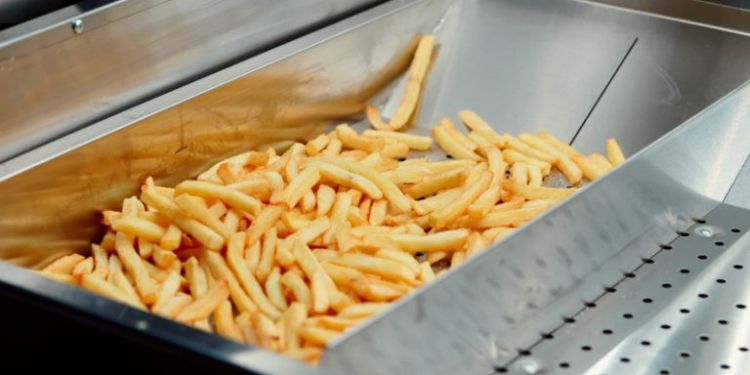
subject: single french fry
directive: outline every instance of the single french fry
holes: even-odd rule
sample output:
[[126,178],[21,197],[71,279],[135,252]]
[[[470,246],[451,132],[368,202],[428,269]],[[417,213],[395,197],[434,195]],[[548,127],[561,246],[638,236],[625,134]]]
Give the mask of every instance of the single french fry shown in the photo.
[[151,307],[152,311],[156,313],[161,315],[163,309],[165,304],[177,293],[180,287],[181,280],[179,274],[175,272],[170,272],[169,276],[165,280],[159,287],[158,290],[156,300]]
[[369,123],[376,129],[380,131],[394,131],[382,118],[377,108],[371,105],[366,105],[366,116]]
[[401,142],[407,145],[410,149],[422,151],[429,150],[431,147],[433,140],[429,137],[421,136],[398,132],[377,130],[368,129],[361,133],[365,136],[378,139],[389,139]]
[[513,193],[524,197],[529,200],[533,200],[562,199],[572,194],[577,191],[577,188],[560,188],[538,187],[529,186],[524,184],[520,184],[511,179],[505,180],[504,187],[507,190]]
[[183,233],[181,229],[177,226],[173,224],[170,224],[167,229],[164,235],[158,242],[161,248],[165,250],[172,251],[180,248]]
[[176,254],[172,251],[168,251],[163,249],[157,245],[153,245],[152,258],[155,264],[160,267],[166,269],[170,267],[174,262],[178,260]]
[[317,345],[324,346],[330,341],[340,335],[340,332],[320,327],[313,326],[307,325],[302,325],[299,329],[299,336],[303,339],[308,343],[313,345]]
[[481,193],[474,202],[470,204],[467,210],[470,218],[479,218],[487,214],[496,204],[500,199],[502,192],[502,188],[500,184],[491,184],[485,191]]
[[466,252],[464,251],[458,251],[454,252],[451,258],[450,270],[458,266],[463,263],[466,258]]
[[326,281],[327,276],[324,270],[320,268],[313,273],[313,277],[311,278],[311,282],[312,310],[317,313],[325,313],[330,308],[330,300],[326,286],[327,280]]
[[265,291],[267,294],[270,301],[280,310],[286,310],[288,306],[284,293],[281,287],[281,279],[280,268],[279,266],[275,266],[270,273],[267,278],[265,284]]
[[385,259],[363,254],[348,253],[343,255],[339,259],[332,261],[332,263],[346,266],[354,268],[364,272],[369,273],[393,280],[406,281],[413,281],[416,277],[415,272],[401,262],[389,259]]
[[42,269],[41,273],[46,273],[53,274],[51,273],[62,274],[72,274],[73,271],[78,264],[86,259],[82,254],[73,253],[62,257],[54,261],[54,262]]
[[275,228],[271,228],[264,234],[260,260],[256,268],[255,273],[256,276],[261,283],[265,282],[274,265],[276,247],[277,245],[277,232]]
[[248,229],[247,232],[247,245],[250,245],[258,241],[269,229],[273,228],[281,215],[284,211],[284,207],[281,205],[276,205],[272,204],[264,207]]
[[466,127],[480,134],[488,141],[501,149],[506,147],[507,139],[494,131],[490,125],[474,112],[469,110],[462,110],[457,113],[459,117]]
[[284,200],[288,207],[291,208],[295,207],[304,194],[315,186],[321,178],[320,171],[317,167],[306,167],[293,179],[288,184],[284,192]]
[[482,234],[483,241],[487,243],[492,243],[505,236],[511,233],[515,229],[508,227],[496,227],[485,230]]
[[284,324],[283,341],[285,345],[285,351],[293,350],[297,350],[301,348],[300,331],[303,323],[307,317],[308,307],[301,303],[297,302],[292,302],[287,310],[284,311],[283,318]]
[[412,270],[415,274],[419,274],[420,270],[418,261],[409,253],[401,251],[384,248],[380,248],[374,255],[381,258],[386,259],[397,261],[403,264]]
[[507,140],[507,148],[515,150],[531,158],[554,165],[558,162],[559,157],[552,153],[546,152],[542,150],[532,147],[519,139],[508,134],[504,135]]
[[328,144],[329,138],[324,134],[320,134],[320,135],[306,144],[305,149],[308,155],[313,156],[318,154],[323,151]]
[[565,144],[562,144],[560,148],[556,148],[551,144],[556,141],[545,140],[535,135],[527,133],[523,133],[519,135],[519,139],[523,142],[534,148],[554,156],[558,158],[558,161],[555,165],[566,177],[571,184],[575,184],[579,182],[583,175],[583,174],[579,167],[570,159],[570,155],[565,151],[560,151],[560,149],[564,149]]
[[188,281],[190,293],[194,299],[198,299],[204,295],[208,289],[208,284],[206,275],[204,271],[200,266],[198,261],[195,257],[191,257],[184,263],[185,275]]
[[260,211],[261,205],[258,199],[226,186],[216,184],[202,181],[194,181],[188,180],[177,185],[175,189],[175,196],[183,193],[208,198],[215,198],[220,200],[231,206],[249,213],[256,216]]
[[469,173],[464,169],[456,169],[427,177],[422,181],[414,184],[404,190],[413,198],[418,199],[432,195],[441,191],[455,187],[464,181]]
[[319,169],[322,176],[326,179],[331,181],[336,184],[358,190],[374,199],[380,199],[383,195],[382,191],[379,189],[375,183],[361,175],[351,172],[339,166],[324,162],[318,161],[314,159],[310,159],[306,162],[306,166],[313,166]]
[[454,251],[463,248],[469,235],[468,229],[454,229],[425,235],[399,234],[392,234],[388,236],[399,245],[402,250],[412,253],[421,252],[426,253],[430,252],[449,251]]
[[166,228],[147,220],[139,218],[136,216],[123,216],[120,218],[113,221],[111,227],[118,232],[124,232],[130,235],[145,239],[154,242],[158,242],[166,232]]
[[428,262],[422,262],[418,264],[420,268],[419,279],[426,283],[428,283],[434,280],[435,278],[435,274],[430,263]]
[[615,138],[609,138],[606,142],[606,147],[608,159],[610,161],[611,165],[616,166],[623,163],[625,161],[625,157],[621,148]]
[[336,196],[335,190],[331,187],[322,183],[318,188],[316,193],[317,195],[317,216],[325,216],[332,209]]
[[385,140],[363,136],[355,131],[346,124],[341,124],[335,127],[335,132],[345,148],[361,150],[368,152],[376,152],[382,150],[385,145]]
[[367,318],[387,308],[391,304],[387,303],[379,303],[361,303],[355,304],[348,306],[338,313],[337,317],[341,318],[350,319],[358,319]]
[[593,153],[588,156],[591,161],[593,162],[598,166],[605,171],[610,171],[613,167],[613,166],[608,159],[604,155],[597,153]]
[[534,187],[542,187],[543,183],[543,174],[541,170],[538,166],[533,165],[529,165],[527,168],[528,181],[528,185]]
[[434,40],[434,35],[429,34],[422,37],[419,42],[409,70],[408,78],[403,97],[388,125],[392,130],[398,130],[408,123],[418,103],[421,89],[432,55]]
[[244,343],[244,338],[243,334],[235,322],[232,310],[232,305],[228,300],[224,300],[214,311],[212,315],[216,333],[226,338],[237,342]]

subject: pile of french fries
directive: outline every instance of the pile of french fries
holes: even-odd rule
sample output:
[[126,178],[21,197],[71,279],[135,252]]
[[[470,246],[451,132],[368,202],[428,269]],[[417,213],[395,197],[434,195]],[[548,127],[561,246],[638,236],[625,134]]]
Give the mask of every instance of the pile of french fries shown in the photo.
[[[366,109],[373,128],[359,133],[344,123],[306,143],[296,143],[280,155],[271,148],[264,151],[249,151],[219,162],[196,178],[171,187],[159,186],[149,177],[141,187],[140,195],[125,198],[120,211],[103,211],[107,232],[100,243],[91,245],[91,255],[70,254],[61,258],[39,271],[43,274],[146,311],[240,342],[260,346],[315,365],[327,344],[346,330],[386,308],[390,303],[439,277],[576,191],[583,180],[593,181],[626,159],[614,138],[607,141],[607,156],[596,154],[585,156],[547,132],[512,135],[498,133],[477,114],[466,109],[457,114],[467,131],[461,132],[448,117],[433,128],[431,138],[399,132],[412,116],[422,87],[432,47],[432,36],[425,36],[417,48],[402,106],[387,124],[372,106]],[[446,159],[410,158],[410,151],[431,150],[434,141],[450,157]],[[545,187],[545,179],[555,169],[565,175],[572,188]]]

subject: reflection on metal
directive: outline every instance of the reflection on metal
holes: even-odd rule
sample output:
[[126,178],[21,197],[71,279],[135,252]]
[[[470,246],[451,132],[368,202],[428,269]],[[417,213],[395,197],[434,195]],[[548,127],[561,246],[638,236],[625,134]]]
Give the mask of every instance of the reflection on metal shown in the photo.
[[213,72],[324,24],[332,22],[351,12],[377,4],[380,0],[247,1],[243,0],[221,0],[208,2],[204,0],[129,0],[113,2],[96,9],[83,11],[77,6],[72,6],[0,32],[0,114],[0,162],[25,151],[149,99],[208,73]]

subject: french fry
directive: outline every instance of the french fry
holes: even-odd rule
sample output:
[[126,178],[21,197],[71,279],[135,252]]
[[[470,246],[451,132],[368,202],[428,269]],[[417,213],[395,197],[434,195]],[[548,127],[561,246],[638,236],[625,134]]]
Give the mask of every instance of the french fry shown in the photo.
[[295,300],[311,309],[313,307],[312,296],[310,288],[301,276],[297,272],[289,271],[283,274],[280,280],[281,284],[291,291]]
[[267,294],[270,301],[280,310],[286,310],[288,306],[284,293],[281,287],[281,280],[280,267],[276,265],[272,270],[268,276],[265,283],[265,291]]
[[325,216],[332,208],[335,200],[336,194],[335,190],[329,186],[324,184],[321,184],[316,192],[317,196],[317,216]]
[[464,181],[469,173],[464,169],[459,169],[445,172],[425,178],[424,180],[406,188],[406,192],[413,198],[418,199],[429,196],[441,191],[455,187]]
[[469,233],[468,229],[453,229],[426,235],[398,234],[392,234],[388,236],[399,245],[403,251],[412,253],[421,252],[425,253],[429,252],[450,251],[454,251],[463,247],[468,237]]
[[465,146],[454,139],[451,131],[447,129],[444,122],[440,122],[442,123],[432,128],[432,135],[436,142],[447,154],[456,159],[475,161],[481,160],[481,157]]
[[375,130],[368,129],[361,133],[365,136],[378,139],[389,139],[401,142],[407,145],[410,149],[415,150],[424,151],[430,149],[433,141],[430,137],[419,136],[405,133],[389,131]]
[[91,274],[87,274],[82,276],[80,285],[84,288],[92,292],[123,303],[142,310],[146,310],[146,308],[139,298],[134,298],[122,292],[115,286],[98,277]]
[[571,155],[571,159],[577,164],[582,171],[584,176],[590,181],[594,181],[605,173],[606,171],[587,157],[581,154],[576,153],[576,154]]
[[157,295],[157,286],[155,282],[149,274],[146,265],[134,249],[132,239],[126,234],[119,231],[116,235],[115,249],[124,267],[127,271],[134,279],[136,288],[142,300],[147,305],[155,302]]
[[305,149],[309,156],[314,156],[318,154],[323,151],[328,144],[329,138],[324,134],[322,134],[317,137],[306,144]]
[[614,167],[613,166],[608,159],[604,155],[597,153],[593,153],[588,156],[591,161],[593,162],[603,170],[604,170],[605,172],[610,170]]
[[61,257],[49,265],[42,269],[41,273],[54,274],[72,274],[73,271],[78,264],[86,259],[84,256],[76,253]]
[[606,142],[606,150],[608,159],[613,166],[616,166],[623,163],[625,161],[625,157],[622,150],[615,138],[609,138]]
[[532,134],[526,133],[519,134],[519,139],[534,148],[557,157],[558,161],[555,165],[566,177],[571,184],[575,184],[579,182],[583,175],[579,167],[573,162],[568,153],[562,152],[557,148],[553,147],[550,143],[551,141],[545,141]]
[[299,336],[307,342],[313,345],[317,345],[324,346],[330,341],[339,336],[340,332],[320,327],[304,325],[299,328]]
[[562,199],[576,192],[577,188],[566,188],[562,189],[545,187],[536,187],[520,184],[512,180],[506,180],[504,184],[505,189],[515,194],[520,195],[530,200]]
[[413,281],[416,277],[415,272],[401,262],[388,259],[379,258],[364,254],[351,254],[343,254],[339,259],[332,261],[332,263],[346,266],[354,268],[363,272],[369,273],[393,280],[404,281]]
[[493,176],[491,172],[483,172],[481,178],[474,184],[467,186],[455,200],[439,208],[431,213],[429,217],[429,222],[432,227],[437,229],[444,228],[459,217],[468,210],[469,206],[487,189],[492,180]]
[[298,202],[306,192],[312,189],[315,184],[317,184],[321,177],[319,168],[314,167],[307,167],[292,180],[288,184],[284,192],[284,200],[287,205],[287,207],[292,208],[296,206]]
[[360,319],[369,317],[376,314],[381,311],[385,309],[389,306],[389,303],[360,303],[348,306],[338,313],[336,317],[347,319]]
[[258,310],[258,306],[253,301],[245,292],[239,282],[223,257],[217,252],[210,251],[205,253],[206,262],[210,269],[212,275],[218,280],[224,279],[227,282],[230,296],[235,306],[241,311],[245,311],[252,313]]
[[277,243],[277,233],[275,228],[271,228],[264,234],[260,260],[255,271],[256,276],[260,282],[265,282],[274,265],[275,254]]
[[361,150],[369,152],[376,152],[382,150],[385,145],[385,140],[368,137],[359,134],[346,124],[336,125],[335,132],[345,148]]
[[389,128],[395,130],[401,129],[408,121],[411,118],[419,100],[420,93],[427,70],[429,66],[433,49],[434,39],[434,35],[429,34],[422,37],[419,42],[409,70],[409,73],[404,95],[389,124]]
[[133,216],[123,216],[120,218],[113,221],[111,227],[116,231],[125,233],[154,242],[158,242],[166,232],[166,229],[150,221]]
[[[207,226],[226,240],[228,239],[232,232],[227,227],[218,217],[214,216],[201,198],[187,194],[182,194],[174,197],[174,203],[185,213],[192,218],[201,222]],[[162,234],[157,239],[151,239],[151,241],[158,242],[162,239],[166,231],[162,230]]]
[[173,224],[170,224],[167,229],[164,235],[158,242],[161,248],[165,250],[172,251],[180,248],[183,233],[181,229],[177,226]]
[[228,300],[224,300],[214,311],[212,315],[215,329],[217,334],[236,342],[244,342],[244,338],[243,334],[235,322],[232,312],[232,305]]
[[392,131],[395,130],[389,126],[382,118],[376,107],[367,104],[366,109],[366,116],[369,123],[376,129],[380,131]]
[[285,351],[293,350],[297,350],[301,348],[300,335],[302,324],[307,317],[308,307],[298,302],[293,302],[285,312],[283,316],[284,324],[284,335]]
[[252,272],[244,260],[242,252],[243,252],[246,239],[246,234],[243,232],[237,232],[231,236],[228,244],[226,257],[229,265],[240,284],[247,294],[253,301],[260,311],[275,320],[281,317],[281,313],[269,300]]
[[242,193],[229,187],[202,181],[184,181],[176,186],[175,191],[175,196],[183,193],[202,197],[219,199],[231,206],[249,213],[256,216],[260,210],[261,206],[260,202],[256,198]]
[[513,149],[507,149],[503,150],[503,158],[511,164],[518,163],[523,163],[529,165],[533,165],[539,167],[542,171],[544,175],[550,174],[551,168],[551,164],[545,161],[542,161],[528,156],[520,152]]
[[382,198],[383,194],[376,184],[370,180],[360,175],[351,172],[343,168],[329,163],[317,161],[314,159],[309,159],[306,165],[315,167],[319,169],[322,176],[336,184],[358,190],[374,199],[378,199]]
[[487,140],[499,148],[505,148],[507,143],[507,139],[496,132],[478,115],[474,112],[469,110],[462,110],[458,112],[458,116],[467,128],[482,135]]
[[[191,257],[184,263],[185,271],[185,275],[189,284],[189,289],[193,298],[197,299],[203,296],[208,291],[208,284],[206,275],[204,271],[200,266],[198,261],[195,257]],[[210,309],[211,312],[214,309]],[[228,287],[227,292],[228,294]]]

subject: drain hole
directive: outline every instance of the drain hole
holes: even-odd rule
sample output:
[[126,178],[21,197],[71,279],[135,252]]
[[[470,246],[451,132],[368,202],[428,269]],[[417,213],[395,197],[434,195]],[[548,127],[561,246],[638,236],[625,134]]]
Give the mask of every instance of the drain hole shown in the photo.
[[690,234],[688,232],[680,231],[675,232],[680,236],[685,237],[689,236]]
[[641,345],[645,346],[649,346],[652,344],[648,341],[641,341]]
[[748,348],[746,347],[740,347],[739,350],[743,352],[748,352]]
[[727,325],[728,323],[728,321],[723,319],[719,319],[721,320],[718,320],[718,324],[723,325]]
[[680,313],[686,314],[690,313],[690,310],[688,309],[683,308],[683,309],[678,310],[680,311]]
[[716,241],[718,242],[715,242],[715,245],[719,246],[723,246],[725,245],[724,242],[720,241]]
[[554,339],[554,335],[550,333],[545,333],[541,335],[543,339],[545,339],[549,340]]
[[700,298],[703,298],[704,299],[709,297],[708,294],[702,293],[698,294],[699,299]]
[[706,255],[702,254],[700,255],[698,255],[697,258],[701,260],[706,260],[708,257]]
[[586,307],[593,308],[597,306],[596,303],[592,302],[586,302],[585,305]]
[[628,319],[629,319],[633,318],[633,314],[628,313],[624,313],[626,314],[623,314],[623,318]]
[[664,288],[667,289],[672,287],[672,285],[668,283],[665,283],[661,285],[663,289]]
[[742,304],[738,304],[737,303],[736,308],[741,309],[745,309],[746,307],[746,305]]
[[630,272],[623,273],[624,276],[630,278],[634,278],[637,276],[633,273],[631,272]]
[[575,319],[571,317],[564,317],[563,320],[564,322],[569,323],[575,323]]
[[680,355],[680,357],[684,358],[688,358],[690,357],[690,353],[686,352],[681,352]]
[[666,330],[671,329],[671,326],[666,324],[663,324],[659,327]]
[[690,270],[688,269],[682,269],[681,268],[680,273],[686,274],[690,273]]
[[701,336],[699,336],[699,340],[704,341],[708,341],[711,339],[707,336],[703,335]]
[[612,330],[608,329],[604,329],[602,332],[603,334],[608,335],[612,334],[613,332]]
[[569,363],[565,362],[563,362],[559,364],[559,367],[563,368],[567,368],[570,367]]
[[590,351],[591,349],[591,347],[587,345],[586,346],[582,346],[581,349],[583,351]]
[[727,282],[725,281],[727,280],[723,279],[719,278],[721,279],[716,279],[716,282],[722,284]]
[[659,247],[664,250],[671,250],[672,248],[672,246],[664,244],[660,244]]
[[642,301],[645,303],[651,303],[654,301],[650,298],[644,298]]
[[701,224],[706,224],[706,220],[697,218],[693,218],[692,220],[696,223]]
[[613,293],[617,291],[616,288],[612,287],[605,287],[604,289],[606,292]]
[[621,359],[620,357],[620,361],[624,363],[629,363],[630,361],[630,359],[626,357],[622,357]]
[[499,373],[506,373],[509,371],[504,367],[495,367],[495,371]]
[[530,356],[532,354],[531,351],[527,350],[519,350],[519,354],[523,356]]
[[738,228],[733,228],[732,227],[731,232],[735,233],[739,233],[741,230]]
[[668,375],[671,373],[668,370],[664,369],[665,370],[661,370],[660,373],[662,375]]
[[737,264],[733,266],[734,269],[738,269],[739,270],[744,268],[743,265]]
[[653,264],[654,262],[654,260],[649,258],[646,258],[642,259],[643,263],[649,264]]
[[730,366],[726,364],[722,364],[721,366],[720,364],[720,368],[725,369],[730,369]]

